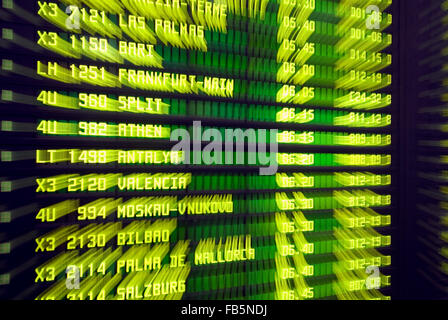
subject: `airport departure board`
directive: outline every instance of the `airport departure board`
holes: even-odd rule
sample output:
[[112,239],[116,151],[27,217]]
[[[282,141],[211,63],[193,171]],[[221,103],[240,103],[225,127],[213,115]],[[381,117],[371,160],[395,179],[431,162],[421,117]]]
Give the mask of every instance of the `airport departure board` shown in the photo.
[[8,299],[68,300],[223,300],[390,299],[393,282],[394,178],[394,124],[397,107],[392,90],[394,58],[392,52],[392,0],[65,0],[59,1],[3,0],[0,13],[1,95],[0,160],[0,297]]

